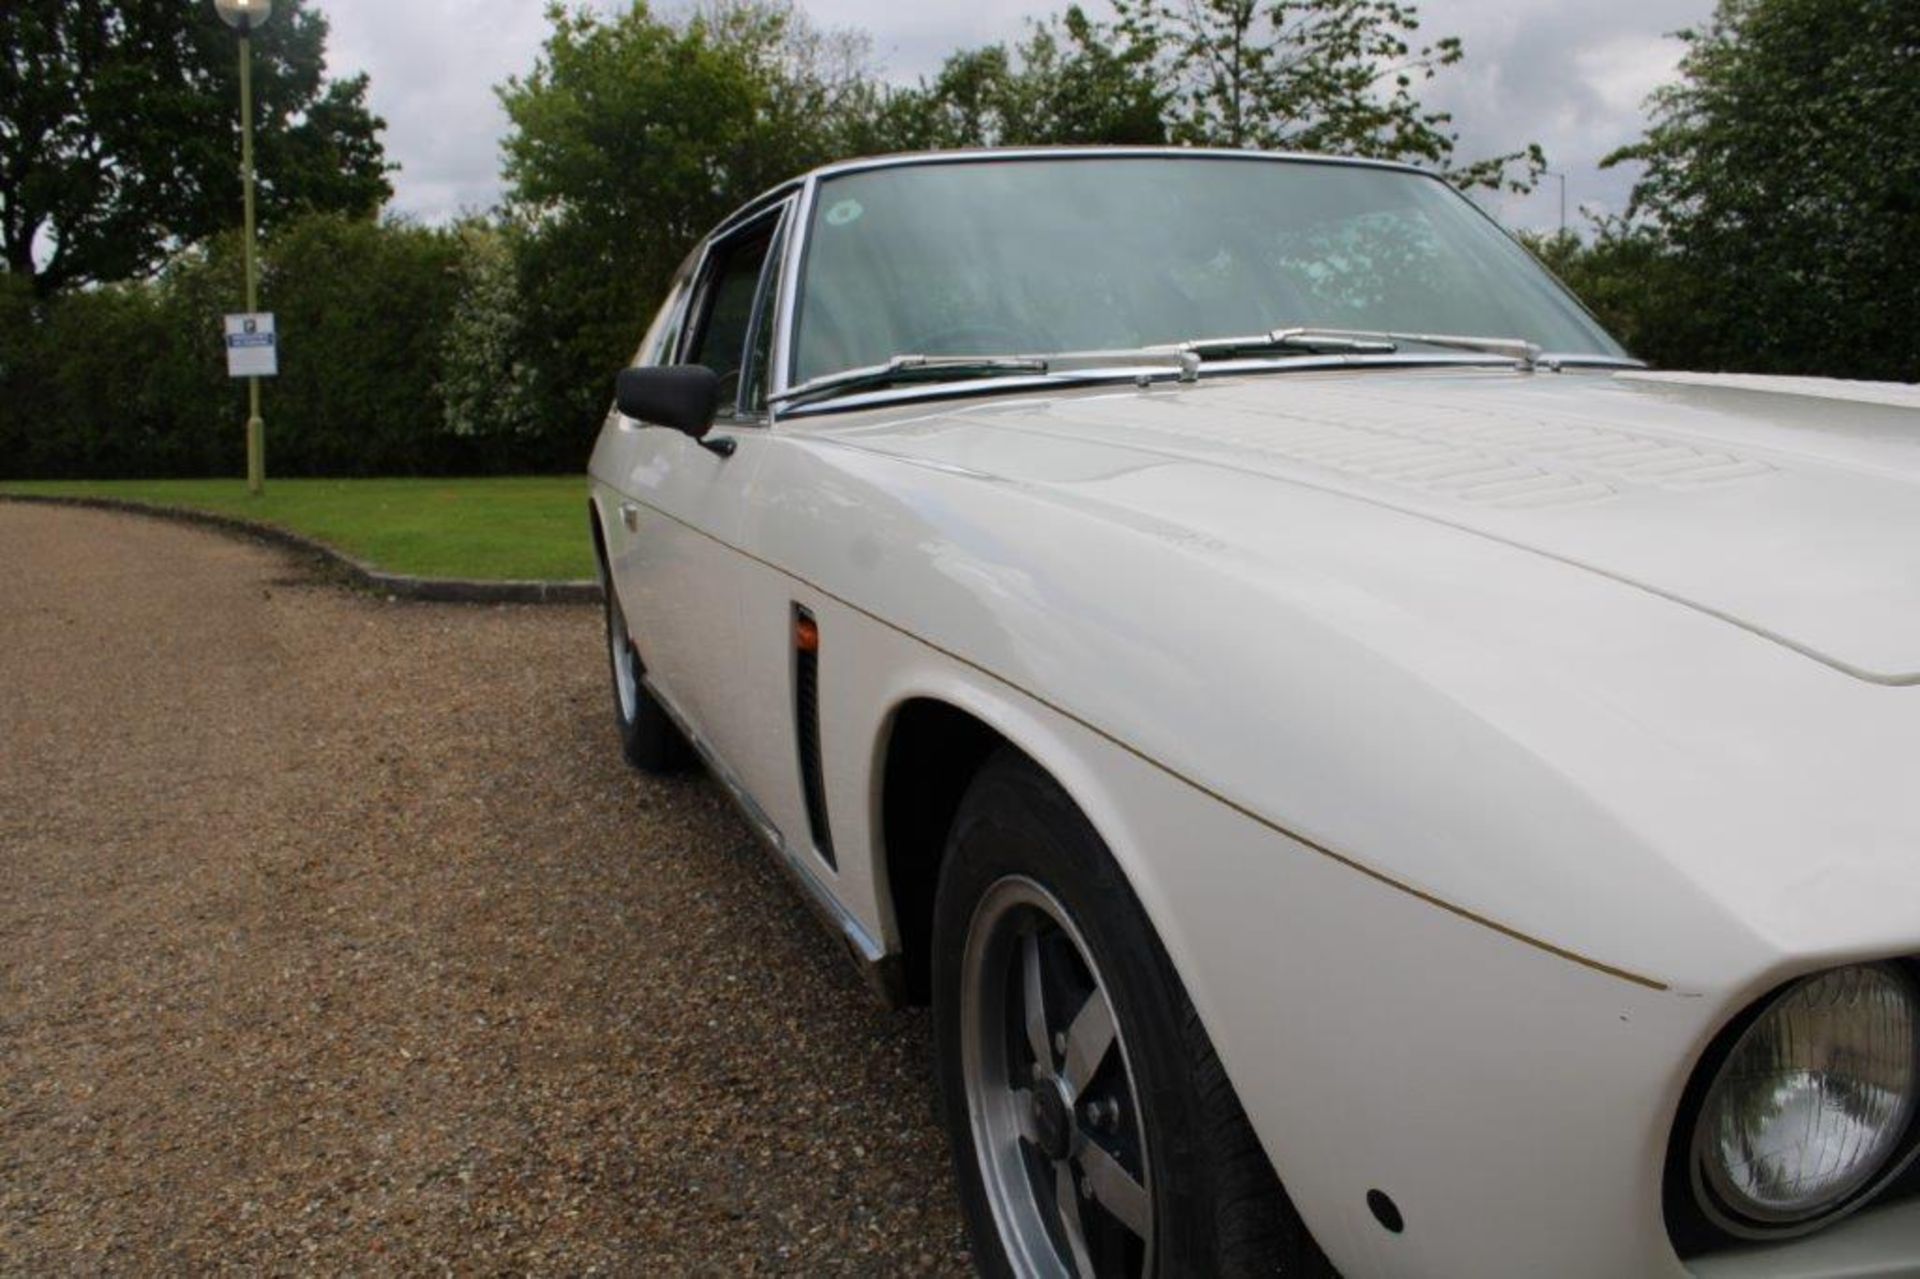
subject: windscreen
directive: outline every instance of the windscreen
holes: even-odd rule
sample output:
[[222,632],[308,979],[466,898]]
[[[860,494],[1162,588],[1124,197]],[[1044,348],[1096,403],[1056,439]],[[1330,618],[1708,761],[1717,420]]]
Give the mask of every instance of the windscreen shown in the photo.
[[907,165],[846,173],[821,182],[812,216],[798,308],[793,382],[884,362],[896,355],[1038,354],[1126,349],[1297,327],[1380,330],[1526,339],[1555,354],[1623,357],[1621,349],[1530,256],[1457,193],[1433,178],[1399,170],[1324,162],[1197,157],[1017,158]]

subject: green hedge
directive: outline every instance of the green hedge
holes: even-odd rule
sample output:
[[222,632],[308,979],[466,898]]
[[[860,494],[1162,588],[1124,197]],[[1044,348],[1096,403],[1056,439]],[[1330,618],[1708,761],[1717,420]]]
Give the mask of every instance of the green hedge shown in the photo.
[[[498,344],[519,309],[514,260],[501,231],[479,223],[445,230],[319,214],[287,224],[263,245],[261,304],[276,313],[281,337],[280,377],[263,383],[269,472],[284,476],[445,475],[581,469],[591,442],[591,424],[542,410],[517,385],[516,355]],[[237,237],[182,253],[155,279],[35,300],[17,277],[0,276],[0,478],[111,478],[237,474],[244,470],[245,383],[227,379],[219,317],[242,308],[244,285]],[[450,412],[449,369],[458,408]]]

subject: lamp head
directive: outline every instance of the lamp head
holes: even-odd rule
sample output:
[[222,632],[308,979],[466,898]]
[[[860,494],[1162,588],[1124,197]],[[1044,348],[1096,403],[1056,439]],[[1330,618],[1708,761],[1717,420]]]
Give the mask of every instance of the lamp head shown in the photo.
[[215,0],[215,6],[220,15],[228,24],[237,28],[244,33],[263,25],[271,15],[273,0]]

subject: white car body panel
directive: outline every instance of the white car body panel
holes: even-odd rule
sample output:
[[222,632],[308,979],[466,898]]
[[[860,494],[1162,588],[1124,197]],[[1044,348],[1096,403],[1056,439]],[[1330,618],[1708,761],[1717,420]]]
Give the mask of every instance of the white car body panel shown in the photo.
[[[1787,978],[1837,963],[1920,953],[1920,415],[1903,389],[1585,371],[1372,368],[1203,378],[1199,383],[912,402],[721,428],[739,447],[723,461],[674,432],[611,419],[591,463],[594,508],[655,689],[688,725],[868,958],[899,945],[881,839],[881,774],[894,713],[923,697],[964,709],[1045,766],[1088,814],[1151,917],[1281,1178],[1320,1245],[1347,1275],[1683,1275],[1661,1215],[1662,1173],[1676,1108],[1699,1054],[1733,1014]],[[1799,1242],[1700,1258],[1698,1274],[1902,1274],[1920,1254],[1920,1211],[1896,1203]],[[793,747],[790,618],[797,603],[819,622],[823,768],[838,866],[814,858]],[[1377,1186],[1405,1210],[1405,1234],[1383,1232],[1364,1204]]]
[[[1057,422],[1159,397],[1200,409],[1211,399],[1301,395],[1301,379],[998,400],[777,428],[814,444],[769,463],[760,484],[862,512],[859,520],[817,521],[788,504],[754,502],[752,541],[791,556],[817,536],[821,585],[1055,703],[1229,800],[1421,890],[1589,957],[1685,989],[1719,982],[1726,945],[1709,921],[1800,955],[1834,954],[1912,942],[1911,892],[1920,887],[1920,798],[1899,783],[1920,751],[1920,697],[1854,677],[1750,630],[1613,577],[1302,481],[1137,452],[1111,423],[1111,442],[1060,436]],[[1514,387],[1512,373],[1369,374],[1368,388],[1443,399],[1454,388],[1494,399],[1500,378],[1521,398],[1593,395],[1608,377],[1573,373]],[[1920,530],[1888,551],[1914,563],[1886,574],[1888,591],[1920,576]],[[1737,546],[1744,517],[1773,519],[1761,490],[1744,511],[1718,517],[1722,543]],[[1526,796],[1526,804],[1462,808],[1451,791],[1466,777],[1481,793]],[[1815,913],[1808,900],[1837,878],[1872,887]],[[929,534],[943,540],[938,558],[898,554]],[[1218,625],[1220,599],[1236,600],[1233,628]],[[1561,511],[1501,513],[1551,524]],[[1288,707],[1292,725],[1276,733],[1272,707]],[[1638,917],[1640,936],[1622,937],[1620,917]],[[1759,482],[1774,491],[1794,478],[1774,471]],[[1841,734],[1872,749],[1829,750]],[[1562,851],[1544,862],[1531,848],[1551,842]],[[897,466],[930,454],[940,468]],[[1480,518],[1463,500],[1454,519]]]
[[642,656],[656,682],[675,690],[677,707],[699,724],[708,739],[732,754],[748,732],[743,709],[727,684],[739,661],[742,564],[728,548],[743,518],[751,460],[737,468],[709,454],[683,435],[616,423],[614,438],[635,447],[614,450],[625,465],[614,501],[607,504],[602,523],[622,604],[636,618],[644,617]]

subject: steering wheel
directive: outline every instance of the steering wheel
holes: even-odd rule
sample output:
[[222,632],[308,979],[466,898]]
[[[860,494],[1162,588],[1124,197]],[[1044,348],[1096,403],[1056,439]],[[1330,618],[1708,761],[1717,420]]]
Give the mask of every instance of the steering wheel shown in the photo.
[[912,344],[912,353],[931,355],[1009,355],[1020,354],[1036,349],[1030,334],[990,322],[977,322],[952,326],[917,335]]

